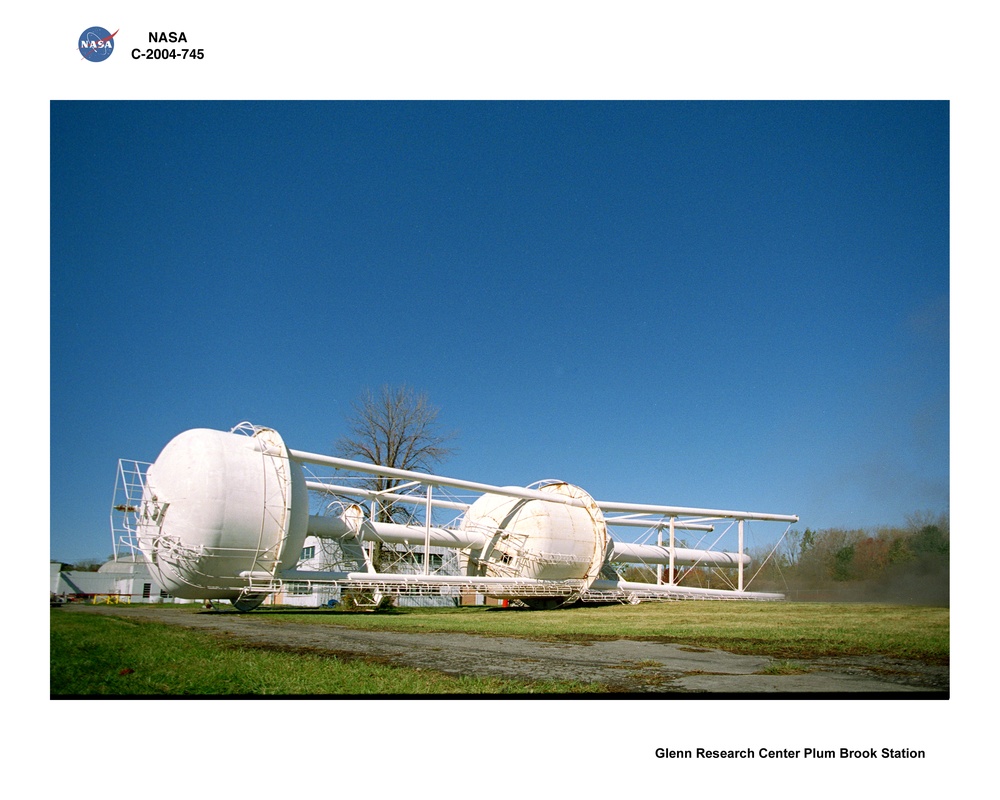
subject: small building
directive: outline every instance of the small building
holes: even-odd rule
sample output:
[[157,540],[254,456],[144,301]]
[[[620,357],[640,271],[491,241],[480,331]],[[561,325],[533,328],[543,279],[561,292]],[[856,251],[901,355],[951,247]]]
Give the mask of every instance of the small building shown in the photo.
[[[174,598],[157,584],[144,557],[137,554],[124,556],[106,562],[96,571],[66,569],[67,565],[54,561],[50,562],[50,592],[54,597],[113,603],[197,603],[201,600]],[[302,571],[365,571],[364,557],[359,546],[347,546],[310,536],[306,540],[296,569]],[[264,605],[275,606],[318,607],[336,605],[341,599],[341,587],[334,584],[301,580],[283,582],[281,588],[266,599]],[[424,547],[406,547],[402,545],[382,545],[383,571],[408,574],[420,574],[423,570]],[[445,606],[492,603],[481,595],[453,596],[444,591],[440,594],[398,598],[396,604],[400,606]],[[459,557],[455,550],[433,546],[430,550],[430,570],[437,574],[462,575]]]
[[66,565],[55,561],[50,561],[50,594],[60,597],[98,601],[129,603],[198,602],[173,597],[160,587],[150,572],[147,562],[141,555],[128,555],[105,563],[96,571],[65,569]]

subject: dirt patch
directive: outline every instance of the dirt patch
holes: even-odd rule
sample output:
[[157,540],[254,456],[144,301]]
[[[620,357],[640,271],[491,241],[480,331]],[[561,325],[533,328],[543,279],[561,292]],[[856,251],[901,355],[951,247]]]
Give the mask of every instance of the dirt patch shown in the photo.
[[492,676],[544,681],[572,681],[601,684],[607,692],[641,695],[665,693],[751,695],[759,694],[893,696],[917,693],[923,696],[947,696],[949,685],[948,667],[875,657],[784,661],[687,646],[637,640],[594,641],[583,644],[454,633],[414,633],[358,630],[333,624],[311,625],[255,618],[253,614],[204,612],[196,613],[168,606],[76,606],[72,612],[99,613],[182,626],[218,636],[230,644],[315,653],[437,670],[446,674]]

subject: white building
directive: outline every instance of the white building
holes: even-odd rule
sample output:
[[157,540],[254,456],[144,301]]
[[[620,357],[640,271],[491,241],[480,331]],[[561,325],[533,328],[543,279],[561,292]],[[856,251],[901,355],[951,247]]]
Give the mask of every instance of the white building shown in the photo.
[[[65,570],[60,562],[50,561],[50,591],[52,595],[85,597],[89,600],[128,603],[184,603],[201,602],[172,597],[158,585],[142,555],[128,555],[105,563],[96,571]],[[334,571],[365,571],[367,566],[360,546],[311,537],[306,537],[297,570]],[[280,590],[269,597],[264,604],[270,606],[322,607],[336,605],[341,599],[341,588],[336,585],[306,581],[285,581]],[[383,571],[417,575],[423,571],[423,546],[410,548],[402,545],[382,545]],[[430,552],[430,571],[439,574],[461,575],[457,551],[447,548],[431,547]],[[427,596],[423,597],[400,597],[396,603],[401,606],[454,606],[460,598],[447,596]],[[462,599],[464,604],[481,604],[485,601],[481,595]]]
[[138,556],[125,556],[105,563],[97,571],[63,570],[63,564],[54,561],[50,562],[50,593],[59,596],[80,596],[95,600],[108,600],[112,602],[136,603],[193,602],[172,597],[159,586],[152,575],[144,558]]

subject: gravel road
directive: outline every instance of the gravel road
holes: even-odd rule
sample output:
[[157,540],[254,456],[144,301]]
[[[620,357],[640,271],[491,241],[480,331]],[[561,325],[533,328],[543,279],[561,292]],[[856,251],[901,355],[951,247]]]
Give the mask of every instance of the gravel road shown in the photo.
[[878,658],[852,659],[825,659],[795,662],[809,671],[792,674],[768,674],[773,659],[665,643],[628,640],[569,643],[451,633],[413,633],[358,630],[333,624],[314,625],[263,619],[253,615],[210,611],[195,614],[170,606],[74,606],[63,609],[69,613],[100,613],[177,625],[215,635],[229,642],[312,652],[324,652],[341,657],[371,659],[454,674],[487,675],[533,680],[571,680],[602,683],[611,692],[635,695],[675,694],[728,695],[850,695],[858,697],[914,695],[946,697],[949,689],[949,667]]

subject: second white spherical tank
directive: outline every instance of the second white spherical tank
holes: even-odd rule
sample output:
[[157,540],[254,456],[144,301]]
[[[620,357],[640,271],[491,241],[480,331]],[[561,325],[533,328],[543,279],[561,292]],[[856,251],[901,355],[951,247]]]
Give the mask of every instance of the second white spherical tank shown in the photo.
[[[492,541],[483,551],[472,554],[480,574],[499,577],[511,577],[558,581],[577,579],[589,584],[597,575],[604,560],[608,543],[607,528],[600,510],[589,494],[574,485],[556,482],[542,486],[541,491],[553,494],[553,502],[536,499],[521,499],[492,494],[483,495],[472,504],[462,521],[462,528],[490,535]],[[576,501],[575,505],[565,504],[564,499]]]

